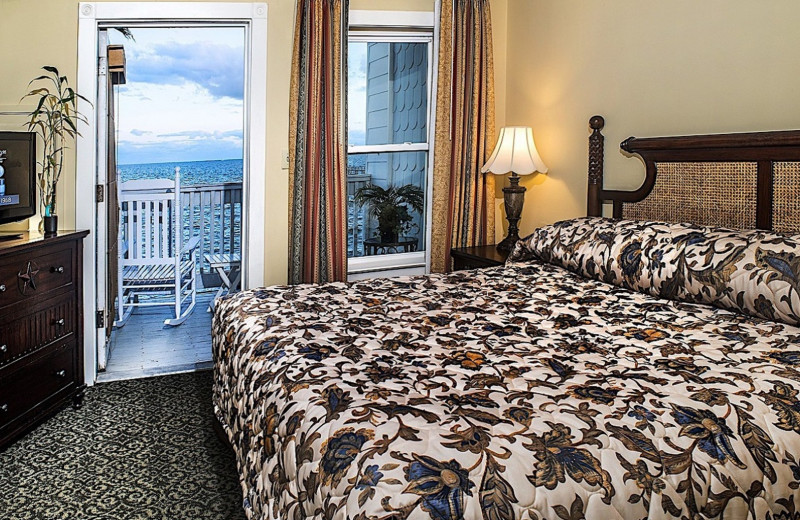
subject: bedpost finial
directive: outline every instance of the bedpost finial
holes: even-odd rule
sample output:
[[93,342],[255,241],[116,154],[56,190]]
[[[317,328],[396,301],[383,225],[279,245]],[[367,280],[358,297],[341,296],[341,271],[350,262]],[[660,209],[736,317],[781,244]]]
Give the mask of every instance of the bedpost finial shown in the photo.
[[599,130],[603,128],[604,126],[604,119],[603,117],[599,115],[595,115],[590,118],[589,123],[590,127],[595,130]]
[[631,136],[626,139],[620,144],[620,148],[624,151],[630,153],[632,153],[630,149],[631,142],[636,139],[634,136]]

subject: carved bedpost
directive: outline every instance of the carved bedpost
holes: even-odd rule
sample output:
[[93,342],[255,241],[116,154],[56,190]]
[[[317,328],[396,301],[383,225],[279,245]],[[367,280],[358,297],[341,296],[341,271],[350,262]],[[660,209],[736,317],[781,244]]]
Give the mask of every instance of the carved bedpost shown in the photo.
[[597,115],[590,118],[589,124],[593,131],[589,139],[589,160],[588,175],[587,210],[587,216],[602,216],[602,202],[600,199],[600,192],[603,186],[604,152],[604,137],[601,132],[604,125],[604,117]]

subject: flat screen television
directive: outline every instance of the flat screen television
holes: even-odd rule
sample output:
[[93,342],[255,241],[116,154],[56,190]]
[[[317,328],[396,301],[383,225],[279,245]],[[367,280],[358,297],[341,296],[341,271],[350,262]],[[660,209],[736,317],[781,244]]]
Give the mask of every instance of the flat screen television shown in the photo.
[[35,134],[31,132],[0,132],[0,225],[27,219],[36,214],[36,175]]

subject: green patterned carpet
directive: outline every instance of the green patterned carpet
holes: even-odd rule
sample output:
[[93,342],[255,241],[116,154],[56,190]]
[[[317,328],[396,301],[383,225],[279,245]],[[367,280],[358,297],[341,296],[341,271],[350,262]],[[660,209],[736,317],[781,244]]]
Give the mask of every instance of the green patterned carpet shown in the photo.
[[101,384],[88,390],[83,409],[75,411],[68,407],[0,454],[0,518],[12,520],[129,520],[150,518],[168,520],[240,520],[244,518],[241,506],[242,497],[232,453],[215,437],[211,401],[211,372],[187,374]]

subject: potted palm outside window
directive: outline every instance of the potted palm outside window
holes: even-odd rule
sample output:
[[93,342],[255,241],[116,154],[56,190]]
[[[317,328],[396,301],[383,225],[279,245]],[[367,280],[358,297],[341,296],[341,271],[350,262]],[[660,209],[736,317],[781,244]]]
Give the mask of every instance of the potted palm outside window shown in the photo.
[[378,221],[378,231],[382,243],[396,243],[401,234],[407,232],[411,229],[413,220],[410,210],[413,210],[421,214],[424,206],[424,194],[422,188],[409,184],[401,186],[390,186],[386,188],[373,184],[367,184],[356,191],[354,195],[354,202],[360,206],[367,206],[369,215]]

